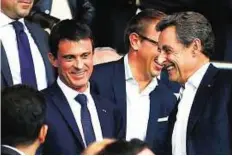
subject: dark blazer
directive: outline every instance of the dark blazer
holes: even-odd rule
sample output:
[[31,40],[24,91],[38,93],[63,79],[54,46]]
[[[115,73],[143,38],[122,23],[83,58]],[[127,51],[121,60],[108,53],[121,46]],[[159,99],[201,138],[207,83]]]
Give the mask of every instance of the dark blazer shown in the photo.
[[[89,24],[92,20],[94,16],[95,12],[95,10],[92,4],[89,0],[68,0],[69,8],[70,6],[71,13],[74,19],[79,20],[84,20],[85,22]],[[32,10],[35,11],[40,11],[46,13],[48,11],[49,11],[49,15],[52,7],[52,0],[40,0],[33,6]]]
[[[43,29],[42,29],[37,25],[33,23],[31,23],[25,20],[25,23],[35,42],[40,52],[44,62],[47,78],[47,84],[50,85],[54,82],[55,79],[54,70],[48,59],[48,52],[50,51],[48,45],[48,40],[47,35],[44,31]],[[9,65],[5,50],[2,44],[1,45],[1,89],[5,88],[5,87],[13,85],[13,81],[12,76]]]
[[[189,116],[187,130],[187,139],[186,143],[188,155],[219,155],[224,154],[228,155],[232,154],[232,71],[225,70],[221,70],[216,68],[212,65],[210,65],[205,74],[196,93]],[[177,109],[177,104],[176,107],[171,114],[169,119],[170,125],[169,142],[170,144],[174,125],[176,119]],[[171,154],[172,149],[169,143],[169,149],[170,153],[166,154]]]
[[[173,108],[176,102],[176,98],[172,92],[163,84],[158,80],[158,86],[150,94],[150,113],[147,130],[146,140],[145,140],[148,144],[153,149],[156,154],[162,154],[164,151],[163,147],[165,143],[167,138],[168,122],[158,122],[158,118],[167,117]],[[94,71],[92,75],[91,80],[94,84],[93,89],[94,92],[108,98],[117,104],[123,111],[123,117],[126,122],[127,107],[126,100],[126,89],[125,74],[124,63],[123,58],[118,61],[98,65],[94,67]]]
[[[43,146],[42,154],[50,154],[54,155],[58,154],[65,155],[74,155],[79,154],[83,151],[84,147],[83,141],[71,109],[65,96],[60,88],[56,82],[52,86],[44,90],[43,92],[45,95],[47,102],[47,107],[46,124],[48,124],[48,132],[45,143]],[[112,102],[98,96],[91,94],[95,103],[97,110],[100,123],[102,131],[103,138],[122,138],[124,128],[122,126],[124,125],[122,119],[121,113]]]
[[21,154],[14,150],[10,148],[3,146],[1,146],[1,155],[21,155]]

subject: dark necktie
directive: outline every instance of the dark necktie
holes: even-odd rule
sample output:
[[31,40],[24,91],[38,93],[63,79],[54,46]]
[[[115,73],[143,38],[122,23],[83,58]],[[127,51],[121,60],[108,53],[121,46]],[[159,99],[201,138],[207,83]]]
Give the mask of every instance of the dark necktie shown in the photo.
[[87,99],[86,95],[82,94],[78,94],[75,98],[75,100],[81,104],[81,121],[84,135],[86,144],[87,146],[91,143],[95,141],[96,141],[96,140],[92,124],[91,119],[90,113],[87,107]]
[[35,88],[37,88],[36,78],[35,73],[33,60],[32,58],[30,46],[28,38],[25,32],[24,31],[24,27],[22,23],[18,21],[16,21],[12,23],[12,24],[15,30],[16,34],[18,49],[19,55],[20,69],[22,84],[26,84],[31,86]]

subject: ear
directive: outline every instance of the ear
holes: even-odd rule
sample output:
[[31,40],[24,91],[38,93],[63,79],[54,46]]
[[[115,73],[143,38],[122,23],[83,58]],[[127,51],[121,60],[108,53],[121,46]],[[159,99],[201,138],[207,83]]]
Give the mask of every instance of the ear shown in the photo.
[[49,60],[51,64],[55,67],[59,67],[58,66],[57,58],[50,52],[49,51],[48,56]]
[[38,139],[39,139],[40,144],[44,143],[46,138],[48,127],[48,126],[44,124],[41,128],[40,131]]
[[140,42],[139,35],[135,33],[131,33],[129,36],[130,44],[132,48],[136,51],[138,50],[140,46]]
[[197,38],[195,39],[194,39],[191,45],[192,47],[192,52],[194,58],[197,54],[202,53],[202,47],[201,40]]

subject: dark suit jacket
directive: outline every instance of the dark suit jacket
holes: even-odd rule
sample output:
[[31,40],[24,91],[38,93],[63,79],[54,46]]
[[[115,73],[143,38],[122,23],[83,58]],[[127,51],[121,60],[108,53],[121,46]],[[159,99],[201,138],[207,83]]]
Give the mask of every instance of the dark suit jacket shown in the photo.
[[[71,13],[74,19],[79,20],[83,20],[87,23],[90,24],[94,16],[95,12],[95,10],[92,4],[89,0],[68,0],[69,8],[70,6]],[[46,10],[50,12],[52,7],[52,0],[39,0],[38,3],[36,3],[32,9],[32,10],[37,11],[45,12]]]
[[[45,95],[47,102],[47,108],[46,123],[49,127],[48,132],[45,143],[43,146],[42,154],[50,154],[54,155],[58,154],[65,155],[74,155],[79,154],[84,150],[84,145],[79,130],[72,112],[67,100],[61,89],[59,87],[57,83],[54,83],[52,86],[44,90],[43,92]],[[93,94],[91,94],[95,103],[97,110],[100,123],[102,131],[103,138],[122,138],[124,128],[122,126],[124,125],[122,119],[121,113],[112,102],[109,101]]]
[[[187,130],[187,143],[186,143],[188,155],[217,155],[224,154],[228,155],[232,154],[232,71],[225,70],[221,70],[216,68],[212,65],[210,65],[205,74],[196,93],[189,116]],[[176,119],[177,109],[177,105],[171,114],[169,119],[170,125],[169,142],[170,144],[174,125]],[[171,155],[171,146],[169,143],[169,149],[170,153],[166,153]]]
[[[25,20],[25,23],[35,42],[40,52],[43,59],[46,71],[47,79],[47,84],[50,85],[54,82],[55,78],[54,74],[54,70],[48,59],[48,55],[47,57],[49,51],[47,34],[37,25],[33,23],[31,23]],[[13,85],[13,81],[12,76],[9,65],[5,50],[2,44],[1,45],[1,89],[5,88],[5,87]]]
[[6,146],[1,146],[1,155],[21,155],[21,154],[14,150],[10,148],[4,147]]
[[[165,85],[158,81],[158,86],[150,94],[150,113],[147,130],[146,140],[145,140],[148,144],[153,149],[156,154],[162,154],[164,151],[163,147],[165,143],[167,138],[168,122],[158,122],[157,120],[160,118],[169,116],[169,114],[173,108],[176,102],[176,98],[173,94]],[[96,93],[108,98],[117,104],[123,111],[123,117],[126,122],[127,107],[126,100],[126,88],[125,75],[124,62],[122,58],[121,60],[104,64],[101,64],[94,67],[94,71],[92,75],[91,80],[94,84],[93,89]]]

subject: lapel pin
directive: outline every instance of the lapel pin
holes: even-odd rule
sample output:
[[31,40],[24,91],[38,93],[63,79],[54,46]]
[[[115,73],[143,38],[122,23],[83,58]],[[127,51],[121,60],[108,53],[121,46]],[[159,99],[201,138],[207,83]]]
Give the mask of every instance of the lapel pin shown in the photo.
[[104,109],[101,110],[106,113],[106,110]]

